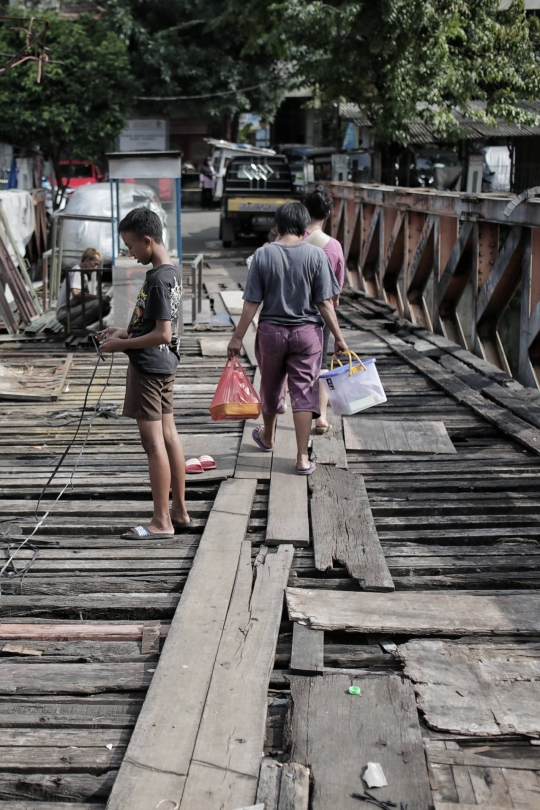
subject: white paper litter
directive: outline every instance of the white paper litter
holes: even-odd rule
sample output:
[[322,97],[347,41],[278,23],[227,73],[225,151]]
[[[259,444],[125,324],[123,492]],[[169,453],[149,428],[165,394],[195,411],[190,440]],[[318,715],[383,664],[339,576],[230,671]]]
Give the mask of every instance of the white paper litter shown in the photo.
[[106,744],[106,746],[105,746],[108,750],[112,750],[113,746],[113,744]]
[[369,788],[380,787],[388,786],[382,767],[379,763],[368,762],[367,766],[362,777]]

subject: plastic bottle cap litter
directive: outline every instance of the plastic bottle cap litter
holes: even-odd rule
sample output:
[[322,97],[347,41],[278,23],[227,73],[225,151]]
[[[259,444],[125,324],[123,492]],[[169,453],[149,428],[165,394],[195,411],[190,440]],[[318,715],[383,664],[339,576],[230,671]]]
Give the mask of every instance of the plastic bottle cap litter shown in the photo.
[[361,688],[357,686],[350,686],[348,690],[349,694],[354,695],[361,695]]

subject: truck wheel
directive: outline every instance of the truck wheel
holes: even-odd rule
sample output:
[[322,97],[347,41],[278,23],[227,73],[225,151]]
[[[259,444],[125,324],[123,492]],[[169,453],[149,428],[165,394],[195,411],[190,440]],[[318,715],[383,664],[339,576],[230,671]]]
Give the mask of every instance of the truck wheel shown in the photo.
[[231,248],[232,246],[232,241],[228,240],[223,240],[223,242],[222,243],[224,248]]

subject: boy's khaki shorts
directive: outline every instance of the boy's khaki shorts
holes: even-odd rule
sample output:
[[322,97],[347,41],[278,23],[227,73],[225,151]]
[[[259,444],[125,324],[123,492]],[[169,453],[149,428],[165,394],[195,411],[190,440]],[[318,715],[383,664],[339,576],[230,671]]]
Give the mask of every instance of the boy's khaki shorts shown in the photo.
[[138,370],[133,364],[129,362],[126,380],[126,390],[122,416],[137,420],[148,421],[161,421],[163,414],[173,414],[173,390],[175,374],[146,374]]

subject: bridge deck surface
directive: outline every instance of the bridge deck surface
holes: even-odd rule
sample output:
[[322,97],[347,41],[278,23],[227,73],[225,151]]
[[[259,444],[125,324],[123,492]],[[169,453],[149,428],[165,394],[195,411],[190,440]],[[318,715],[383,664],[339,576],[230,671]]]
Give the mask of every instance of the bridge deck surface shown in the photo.
[[[152,514],[146,464],[134,424],[106,412],[96,417],[74,481],[33,538],[13,560],[16,570],[33,561],[25,576],[0,576],[0,809],[130,807],[239,808],[263,802],[267,808],[354,808],[367,785],[361,780],[368,762],[380,762],[389,786],[370,790],[376,797],[412,808],[540,808],[540,613],[536,599],[540,584],[540,461],[534,399],[467,356],[395,320],[390,310],[356,295],[344,296],[340,312],[350,346],[364,358],[374,356],[389,401],[353,417],[334,418],[330,435],[312,438],[318,471],[310,482],[294,477],[294,444],[289,415],[280,421],[279,448],[273,463],[254,450],[241,422],[211,422],[207,408],[225,360],[202,354],[196,330],[185,330],[175,398],[175,417],[189,456],[213,455],[218,470],[188,478],[188,498],[194,529],[171,540],[121,541],[118,534]],[[90,352],[78,351],[59,402],[0,402],[0,529],[5,559],[35,527],[35,501],[72,435],[95,360]],[[66,357],[59,343],[0,343],[1,364]],[[239,290],[226,260],[207,265],[206,279],[218,312],[227,309],[217,289]],[[285,533],[304,508],[309,520],[307,541],[266,544],[269,523]],[[122,405],[126,360],[117,356],[101,404]],[[148,719],[189,706],[194,712],[161,735]],[[77,443],[43,501],[49,506],[66,481],[81,442]],[[432,436],[417,427],[442,422],[453,452],[438,452]],[[108,365],[99,367],[88,401],[93,408],[109,375]],[[365,449],[366,429],[381,442],[380,449]],[[213,640],[205,635],[206,620],[220,623]],[[170,751],[186,751],[184,766],[170,759]],[[279,607],[288,578],[287,610]],[[152,796],[141,798],[143,784],[152,784]],[[411,422],[416,439],[403,443]],[[189,689],[206,683],[197,698]],[[230,329],[210,336],[226,340]],[[387,430],[371,421],[395,423]]]

